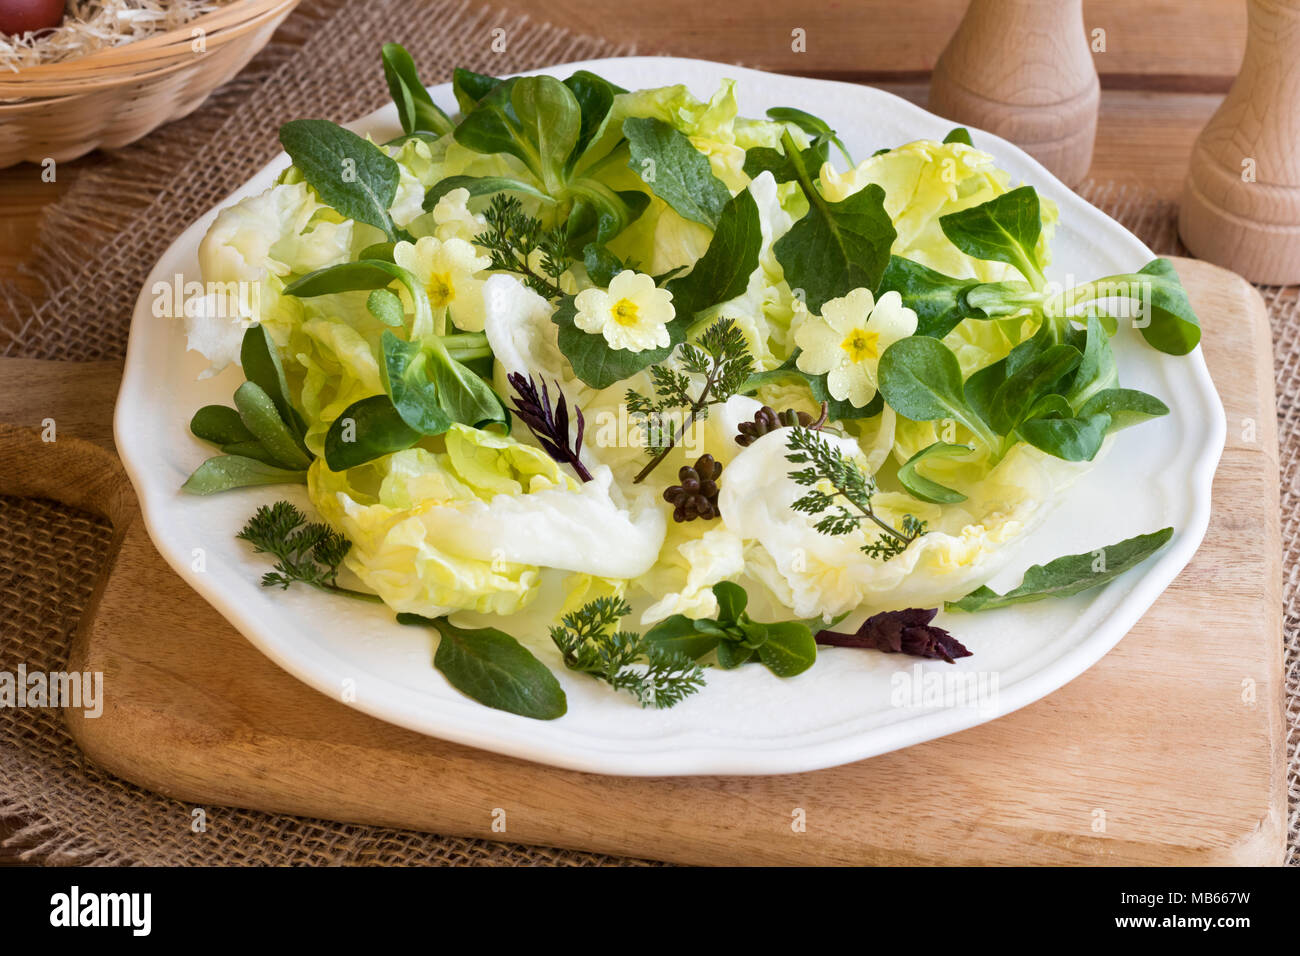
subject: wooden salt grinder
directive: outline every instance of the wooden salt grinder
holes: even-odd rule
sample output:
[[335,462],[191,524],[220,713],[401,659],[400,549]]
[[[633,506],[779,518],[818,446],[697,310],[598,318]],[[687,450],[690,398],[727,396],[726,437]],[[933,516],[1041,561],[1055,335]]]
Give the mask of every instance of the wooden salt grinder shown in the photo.
[[1239,273],[1252,282],[1283,285],[1300,283],[1300,16],[1300,0],[1247,0],[1248,36],[1242,67],[1228,94],[1195,143],[1182,196],[1179,223],[1180,237],[1193,254]]
[[960,25],[936,63],[931,80],[929,110],[957,122],[982,128],[1014,142],[1036,158],[1066,184],[1074,187],[1085,177],[1091,164],[1099,102],[1099,84],[1082,19],[1082,0],[972,0]]

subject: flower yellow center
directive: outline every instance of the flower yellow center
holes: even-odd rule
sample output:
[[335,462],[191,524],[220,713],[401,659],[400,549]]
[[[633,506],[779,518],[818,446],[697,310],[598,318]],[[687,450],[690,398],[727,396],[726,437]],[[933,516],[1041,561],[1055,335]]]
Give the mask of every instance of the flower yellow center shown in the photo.
[[455,298],[455,289],[449,273],[431,274],[427,284],[427,292],[432,308],[443,308],[450,304]]
[[626,327],[637,325],[639,310],[637,304],[626,298],[622,298],[612,308],[611,313],[616,324]]
[[875,359],[879,358],[878,349],[878,342],[879,336],[877,332],[864,329],[855,329],[841,342],[841,348],[846,352],[853,363],[858,363],[868,358]]

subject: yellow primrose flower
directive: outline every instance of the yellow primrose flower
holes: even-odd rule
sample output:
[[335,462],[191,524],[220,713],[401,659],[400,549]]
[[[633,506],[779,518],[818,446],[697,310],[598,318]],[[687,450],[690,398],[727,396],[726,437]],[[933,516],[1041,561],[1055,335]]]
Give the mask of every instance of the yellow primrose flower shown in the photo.
[[899,292],[889,291],[876,303],[870,290],[860,287],[843,297],[824,302],[820,316],[807,314],[794,333],[795,343],[802,349],[795,363],[802,372],[817,375],[826,374],[829,392],[837,400],[848,401],[856,407],[865,407],[875,395],[878,383],[877,374],[880,356],[896,341],[914,334],[918,323],[915,312],[903,306]]
[[456,238],[471,242],[481,232],[485,230],[487,225],[484,217],[471,212],[468,207],[469,191],[463,187],[449,191],[440,198],[432,211],[435,227],[435,235],[440,241]]
[[593,287],[577,294],[575,325],[586,332],[602,334],[612,349],[624,349],[635,352],[668,346],[671,340],[666,324],[675,316],[671,293],[656,286],[653,277],[625,269],[614,277],[607,291]]
[[403,241],[396,244],[393,253],[395,263],[413,273],[424,286],[435,315],[442,309],[447,309],[452,320],[460,330],[477,333],[484,329],[485,312],[482,289],[484,281],[476,276],[490,267],[491,258],[480,254],[472,244],[458,237],[444,240],[426,236],[413,243]]

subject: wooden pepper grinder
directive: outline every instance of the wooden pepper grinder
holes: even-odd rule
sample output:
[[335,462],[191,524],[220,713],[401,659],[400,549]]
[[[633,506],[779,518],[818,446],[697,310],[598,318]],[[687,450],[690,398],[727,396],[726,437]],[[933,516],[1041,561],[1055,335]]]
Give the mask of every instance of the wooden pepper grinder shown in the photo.
[[1195,143],[1181,201],[1179,227],[1181,238],[1193,254],[1235,271],[1253,282],[1278,285],[1300,283],[1300,16],[1300,0],[1248,0],[1248,37],[1242,67],[1230,91]]
[[957,122],[980,127],[1014,142],[1036,158],[1066,184],[1073,187],[1084,178],[1091,164],[1099,102],[1099,84],[1082,19],[1082,0],[972,0],[960,25],[936,63],[931,80],[929,110]]

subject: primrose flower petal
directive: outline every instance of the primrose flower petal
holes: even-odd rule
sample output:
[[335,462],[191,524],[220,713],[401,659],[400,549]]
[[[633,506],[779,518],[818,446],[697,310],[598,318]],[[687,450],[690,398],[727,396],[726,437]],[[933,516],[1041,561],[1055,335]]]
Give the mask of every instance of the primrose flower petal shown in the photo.
[[482,332],[484,325],[483,279],[478,276],[490,267],[491,259],[480,254],[470,242],[457,238],[442,240],[427,236],[414,243],[400,241],[394,248],[394,262],[413,273],[424,286],[433,310],[447,309],[452,320],[459,329],[470,332]]
[[794,338],[801,351],[796,363],[800,370],[810,374],[827,374],[827,389],[836,400],[849,402],[856,407],[865,407],[874,397],[878,387],[877,375],[880,356],[892,343],[916,333],[917,319],[915,312],[903,306],[900,294],[892,290],[876,301],[869,289],[855,289],[847,295],[824,303],[821,316],[808,315],[795,330]]
[[839,365],[842,357],[838,346],[843,337],[825,321],[816,316],[809,316],[797,329],[794,337],[795,343],[801,350],[796,360],[796,365],[801,371],[815,375],[826,374]]
[[666,326],[675,316],[671,293],[656,286],[652,276],[624,270],[613,278],[608,290],[594,289],[582,290],[575,299],[575,325],[585,332],[602,334],[611,348],[636,352],[668,346],[671,340]]

